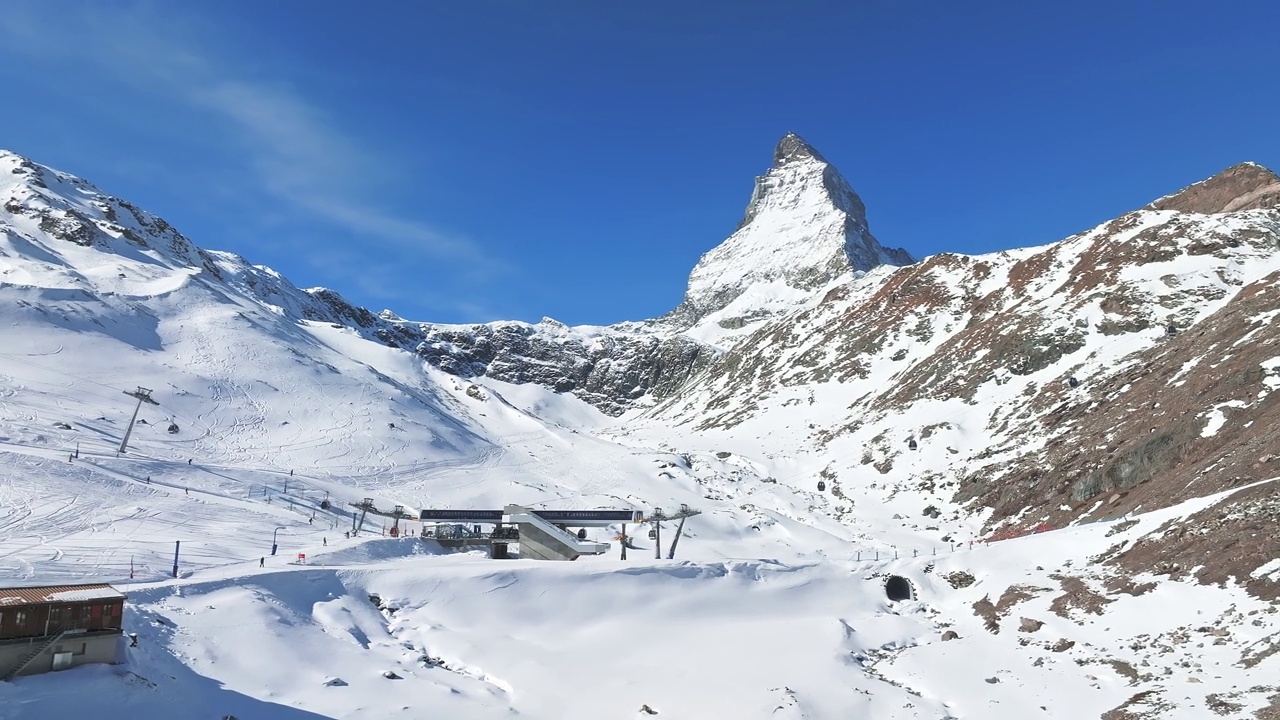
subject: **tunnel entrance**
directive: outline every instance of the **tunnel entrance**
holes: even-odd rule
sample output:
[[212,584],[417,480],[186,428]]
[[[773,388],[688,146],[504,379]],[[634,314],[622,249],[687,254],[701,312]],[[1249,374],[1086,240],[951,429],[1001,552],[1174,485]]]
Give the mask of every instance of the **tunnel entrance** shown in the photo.
[[914,589],[910,581],[900,576],[890,575],[885,583],[885,589],[887,597],[891,601],[905,601],[914,599]]

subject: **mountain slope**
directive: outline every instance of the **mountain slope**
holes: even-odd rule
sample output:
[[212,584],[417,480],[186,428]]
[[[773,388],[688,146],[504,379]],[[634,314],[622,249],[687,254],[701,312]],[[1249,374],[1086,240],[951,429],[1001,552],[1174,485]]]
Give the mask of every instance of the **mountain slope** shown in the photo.
[[721,352],[770,317],[815,303],[824,289],[883,265],[901,265],[913,262],[906,251],[882,248],[868,230],[863,204],[844,178],[818,152],[795,134],[787,134],[777,144],[771,169],[758,178],[743,221],[733,235],[703,256],[691,274],[684,302],[662,318],[603,327],[568,327],[548,317],[539,323],[502,322],[468,325],[445,325],[407,321],[388,311],[376,316],[327,292],[313,294],[326,305],[325,314],[355,324],[386,344],[414,351],[434,366],[464,378],[484,376],[511,383],[534,383],[555,391],[571,393],[613,416],[676,394],[691,376],[714,363]]
[[777,143],[771,168],[757,179],[745,215],[736,232],[722,244],[703,255],[691,273],[684,301],[667,318],[685,328],[712,322],[724,329],[737,329],[773,314],[793,308],[815,290],[882,265],[907,265],[914,261],[904,250],[883,248],[869,232],[863,203],[840,173],[800,137],[790,132]]
[[[1210,213],[1145,208],[1050,246],[974,257],[941,254],[904,269],[880,269],[858,282],[835,288],[815,307],[773,322],[737,344],[716,364],[690,382],[688,391],[650,411],[657,424],[675,422],[718,435],[753,438],[765,448],[807,448],[816,458],[830,458],[822,469],[849,496],[928,486],[937,494],[909,510],[916,515],[927,502],[955,500],[976,511],[990,509],[992,526],[1055,527],[1160,507],[1280,474],[1276,367],[1280,353],[1280,208],[1251,206],[1271,180],[1250,170],[1261,181],[1239,185],[1237,199],[1217,196],[1211,207],[1246,207]],[[1248,537],[1249,550],[1228,563],[1190,563],[1206,581],[1245,577],[1280,552],[1280,537],[1256,532],[1275,511],[1273,490],[1241,499],[1232,520],[1183,554],[1205,560]],[[1169,207],[1195,202],[1209,188],[1230,187],[1237,168],[1157,203]],[[805,419],[781,435],[769,418],[782,412]],[[1280,590],[1274,582],[1251,582],[1257,592],[1273,598]]]
[[[553,321],[444,327],[353,306],[331,289],[300,290],[276,273],[230,254],[201,250],[163,221],[78,179],[5,153],[0,161],[0,578],[24,584],[101,579],[129,585],[128,627],[142,637],[125,662],[0,684],[0,714],[17,719],[93,713],[108,720],[138,717],[372,718],[411,711],[462,717],[594,718],[598,717],[887,718],[1165,717],[1273,717],[1280,709],[1280,565],[1277,561],[1276,378],[1280,212],[1271,200],[1272,175],[1245,165],[1057,244],[983,256],[938,255],[906,267],[856,267],[860,201],[831,180],[816,153],[784,137],[778,178],[802,166],[825,209],[774,237],[750,234],[744,248],[826,247],[810,284],[801,277],[705,274],[706,286],[747,289],[686,327],[670,318],[603,328],[568,328]],[[416,538],[384,539],[379,517],[352,539],[350,503],[368,497],[380,506],[561,507],[696,508],[672,561],[674,527],[628,526],[629,555],[618,561],[620,527],[589,531],[614,551],[574,563],[496,562]],[[764,184],[743,231],[790,207],[793,186]],[[138,384],[153,389],[124,453],[118,454]]]
[[[564,508],[676,506],[705,500],[702,485],[727,485],[726,476],[756,477],[757,470],[694,454],[678,459],[669,451],[622,446],[588,433],[608,418],[573,398],[506,385],[489,374],[486,387],[439,371],[415,348],[396,348],[391,332],[409,323],[352,306],[331,290],[299,290],[279,274],[234,255],[200,249],[159,218],[99,190],[87,182],[5,152],[0,163],[0,306],[0,463],[12,469],[5,477],[0,535],[11,543],[0,555],[0,571],[20,578],[119,577],[134,563],[144,578],[166,573],[173,539],[190,548],[207,545],[195,566],[249,557],[278,524],[309,542],[338,533],[350,522],[348,503],[372,497],[380,507],[477,506],[553,502]],[[801,554],[849,539],[848,531],[830,518],[802,514],[810,498],[787,488],[765,488],[755,503],[783,515],[769,521],[806,537],[810,544],[782,540]],[[760,522],[762,510],[743,511],[735,500],[745,491],[730,487],[718,492],[721,533],[707,539],[706,548],[773,543],[776,537],[745,539],[744,528]],[[144,405],[125,453],[119,453],[138,385],[148,388],[158,406]],[[611,339],[548,324],[546,330],[608,349]],[[136,521],[133,531],[101,535],[98,519]],[[636,334],[638,352],[661,353],[662,341]],[[607,360],[592,375],[623,386],[630,377],[611,378]],[[557,377],[574,371],[549,365]]]

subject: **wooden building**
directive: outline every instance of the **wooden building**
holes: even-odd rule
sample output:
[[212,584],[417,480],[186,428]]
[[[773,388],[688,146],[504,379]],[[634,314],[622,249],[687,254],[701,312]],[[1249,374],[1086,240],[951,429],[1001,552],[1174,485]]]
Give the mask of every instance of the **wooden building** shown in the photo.
[[64,669],[88,663],[117,663],[121,651],[123,606],[125,595],[106,584],[0,588],[0,681],[18,676]]

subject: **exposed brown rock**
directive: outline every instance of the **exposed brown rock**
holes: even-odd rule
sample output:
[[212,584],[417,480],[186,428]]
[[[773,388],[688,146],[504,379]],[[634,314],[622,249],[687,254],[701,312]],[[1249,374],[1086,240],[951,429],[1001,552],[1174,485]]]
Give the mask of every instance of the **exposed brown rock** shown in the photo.
[[1070,611],[1074,609],[1081,609],[1088,613],[1101,615],[1105,605],[1114,601],[1091,589],[1083,579],[1073,576],[1053,575],[1061,584],[1064,593],[1053,600],[1049,609],[1060,617],[1070,619]]
[[1149,205],[1153,209],[1206,214],[1232,212],[1276,207],[1280,207],[1280,177],[1267,168],[1251,163],[1243,163],[1231,167],[1203,181],[1194,184],[1174,194],[1159,199]]
[[[1280,250],[1280,204],[1269,201],[1274,173],[1245,164],[1094,229],[1046,247],[976,258],[943,254],[895,271],[876,284],[851,284],[834,289],[819,304],[745,338],[698,379],[711,398],[685,417],[698,417],[698,430],[731,426],[748,419],[784,388],[857,381],[885,360],[898,363],[888,381],[850,402],[847,419],[812,431],[817,447],[879,423],[879,434],[863,439],[862,464],[894,481],[912,463],[906,441],[947,442],[947,430],[930,434],[894,423],[903,409],[925,401],[974,400],[980,390],[1013,383],[1022,402],[1000,404],[985,418],[965,417],[965,432],[984,432],[993,440],[980,450],[955,458],[955,502],[993,509],[990,527],[1008,535],[1146,512],[1280,475],[1280,394],[1270,361],[1280,355],[1280,273],[1260,276],[1257,270]],[[1205,567],[1196,577],[1206,582],[1245,581],[1256,567],[1280,553],[1280,534],[1263,532],[1271,505],[1255,496],[1246,507],[1230,504],[1208,511],[1163,544],[1120,539],[1100,560],[1135,573],[1159,566]],[[1256,596],[1277,597],[1276,582],[1256,579],[1247,582]],[[1115,579],[1107,586],[1119,592],[1144,593],[1148,588]],[[1219,552],[1233,552],[1229,563],[1203,562]],[[1049,367],[1062,369],[1057,378],[1030,377]],[[1225,301],[1213,314],[1203,313],[1205,303]],[[1179,259],[1202,258],[1187,273]],[[1204,213],[1235,213],[1230,222]],[[1210,417],[1226,419],[1207,434]],[[1119,361],[1108,356],[1119,347],[1126,353]],[[928,424],[947,429],[948,416]]]
[[1250,578],[1252,571],[1280,555],[1280,489],[1280,482],[1268,482],[1233,494],[1220,503],[1180,521],[1170,522],[1138,541],[1113,562],[1128,572],[1152,571],[1179,579],[1197,567],[1195,578],[1204,583],[1241,582],[1252,594],[1265,599],[1280,600],[1280,584],[1265,578]]
[[[1181,334],[1136,355],[1130,367],[1089,387],[1087,398],[1061,396],[1063,404],[1043,417],[1058,435],[1043,451],[975,473],[960,494],[996,508],[995,518],[1015,515],[1028,506],[1044,508],[1053,527],[1060,526],[1087,512],[1089,519],[1111,519],[1140,509],[1149,510],[1280,475],[1280,392],[1267,392],[1267,374],[1259,364],[1280,354],[1280,327],[1267,320],[1267,312],[1280,306],[1280,278],[1272,274],[1242,289],[1234,301],[1198,325],[1195,331]],[[1280,551],[1280,535],[1260,531],[1274,510],[1262,498],[1270,491],[1259,489],[1238,501],[1255,500],[1253,509],[1232,515],[1225,507],[1203,512],[1199,520],[1226,510],[1220,525],[1234,536],[1193,534],[1184,540],[1206,558],[1249,538],[1249,550],[1231,555],[1231,563],[1206,562],[1206,577],[1231,573],[1241,579]],[[1179,546],[1167,542],[1146,548],[1144,554],[1127,551],[1129,569],[1136,571],[1157,554],[1171,558]],[[1209,410],[1218,406],[1228,421],[1214,434],[1202,438]],[[1253,589],[1271,598],[1280,593],[1275,583],[1257,581]],[[1174,385],[1169,381],[1190,365]],[[1109,500],[1094,509],[1097,499]],[[1252,342],[1237,343],[1248,335]]]
[[1141,679],[1141,675],[1130,663],[1116,659],[1105,661],[1119,674],[1129,680],[1130,684],[1135,684]]
[[1147,690],[1133,695],[1121,705],[1100,715],[1101,720],[1153,720],[1174,707],[1162,699],[1161,690]]
[[1252,643],[1244,649],[1239,663],[1242,667],[1251,668],[1256,666],[1268,658],[1280,652],[1280,633],[1274,633]]
[[1020,618],[1019,632],[1032,633],[1036,632],[1042,628],[1044,624],[1043,621],[1031,618],[1024,617]]
[[1255,711],[1254,716],[1256,720],[1280,720],[1280,692],[1277,692],[1270,696],[1268,705]]
[[1039,593],[1048,592],[1047,588],[1041,588],[1030,586],[1017,585],[1008,587],[996,603],[992,603],[988,595],[973,604],[975,614],[984,619],[986,629],[994,634],[998,634],[1000,629],[1000,619],[1007,616],[1013,607],[1022,602],[1032,598]]
[[998,634],[1000,629],[999,621],[1000,615],[995,606],[990,600],[988,596],[984,596],[981,600],[977,601],[973,604],[974,614],[984,619],[984,623],[987,630],[994,634]]
[[1007,615],[1010,610],[1017,604],[1033,598],[1038,593],[1048,592],[1048,589],[1022,585],[1015,585],[1006,589],[996,604],[996,609],[1003,615]]
[[1232,701],[1222,694],[1208,694],[1205,699],[1208,708],[1220,716],[1227,716],[1238,712],[1243,709],[1243,705],[1239,703]]

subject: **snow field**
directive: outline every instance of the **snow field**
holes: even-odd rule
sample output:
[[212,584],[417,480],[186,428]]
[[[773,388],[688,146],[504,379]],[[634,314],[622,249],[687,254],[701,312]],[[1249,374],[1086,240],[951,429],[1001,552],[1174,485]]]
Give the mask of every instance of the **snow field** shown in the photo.
[[[124,665],[91,667],[0,684],[0,720],[92,715],[106,719],[165,718],[638,717],[646,704],[666,718],[832,719],[1094,717],[1121,705],[1173,719],[1252,714],[1278,690],[1280,627],[1275,608],[1233,587],[1202,587],[1155,576],[1118,577],[1093,559],[1222,499],[1213,496],[1121,522],[1074,526],[970,549],[984,518],[950,502],[959,473],[983,452],[990,463],[1039,446],[1047,436],[1020,426],[1028,388],[1100,377],[1158,339],[1161,328],[1111,337],[1090,330],[1081,349],[1027,377],[997,370],[968,401],[927,399],[889,414],[862,405],[910,369],[893,356],[931,352],[968,320],[947,307],[910,316],[920,332],[895,332],[867,357],[865,378],[731,388],[696,382],[690,392],[616,419],[544,389],[448,376],[341,323],[317,322],[314,300],[274,272],[229,254],[200,251],[179,235],[71,177],[47,171],[45,189],[0,170],[0,191],[65,221],[73,208],[106,234],[90,248],[46,234],[38,217],[18,212],[0,233],[0,327],[9,328],[0,351],[0,580],[25,584],[112,580],[130,593],[126,627],[141,638]],[[647,526],[629,526],[634,549],[562,564],[491,560],[418,540],[377,538],[378,517],[361,538],[344,538],[350,502],[368,497],[381,506],[499,508],[510,502],[548,508],[695,508],[675,561],[655,560]],[[745,287],[739,300],[692,331],[722,348],[746,336],[760,317],[731,330],[714,322],[752,309],[809,308],[802,335],[831,322],[880,287],[891,270],[879,267],[848,286],[845,301],[791,292],[756,270],[793,268],[846,242],[847,209],[834,208],[810,167],[771,176],[770,218],[750,224],[693,271],[690,293]],[[1145,302],[1169,299],[1180,323],[1205,316],[1245,283],[1276,270],[1276,259],[1246,248],[1227,258],[1184,256],[1123,273],[1119,285]],[[1000,299],[1037,316],[1097,323],[1103,314],[1097,299],[1065,300],[1058,291],[1101,228],[1064,241],[1021,298]],[[984,257],[992,271],[966,288],[967,276],[933,278],[955,297],[1000,291],[1016,263],[1054,248],[1047,246]],[[711,399],[729,389],[744,422],[707,428]],[[116,456],[139,384],[151,388],[159,406],[144,405],[126,453]],[[839,354],[803,338],[793,348],[761,347],[783,366],[810,349],[825,363]],[[890,573],[910,580],[917,598],[891,604],[883,587]],[[567,328],[547,319],[538,326],[549,335],[594,337],[615,329]],[[1144,211],[1113,242],[1121,242],[1168,217]],[[170,580],[173,542],[182,541],[179,578]],[[620,528],[592,530],[591,539],[609,541]],[[1189,290],[1221,295],[1188,301]],[[661,555],[674,537],[666,525]]]

